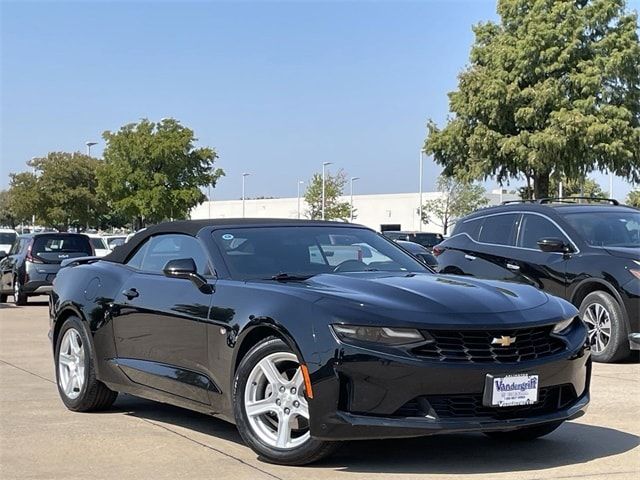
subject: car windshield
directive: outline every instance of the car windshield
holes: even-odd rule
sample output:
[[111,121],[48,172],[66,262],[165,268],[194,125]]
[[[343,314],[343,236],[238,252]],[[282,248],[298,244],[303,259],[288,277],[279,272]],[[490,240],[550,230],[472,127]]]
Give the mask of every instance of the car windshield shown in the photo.
[[103,239],[98,237],[90,237],[90,242],[94,249],[104,249],[106,248]]
[[591,246],[614,247],[640,247],[640,212],[633,212],[621,210],[621,211],[565,213],[564,216],[569,224],[576,230],[585,242]]
[[374,232],[363,228],[306,226],[304,227],[260,227],[227,229],[214,231],[213,236],[221,251],[233,278],[244,279],[266,279],[287,280],[282,274],[287,274],[291,277],[304,278],[323,273],[337,273],[371,271],[422,272],[428,271],[423,265],[397,247]]

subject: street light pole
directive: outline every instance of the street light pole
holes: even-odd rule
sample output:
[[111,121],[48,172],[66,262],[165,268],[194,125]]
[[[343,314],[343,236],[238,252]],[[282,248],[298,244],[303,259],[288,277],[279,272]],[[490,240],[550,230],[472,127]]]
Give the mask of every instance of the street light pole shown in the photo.
[[419,231],[422,231],[423,217],[423,157],[424,149],[421,149],[419,155]]
[[301,211],[301,206],[300,187],[303,183],[304,185],[304,181],[300,180],[297,183],[297,218],[300,219]]
[[614,198],[613,187],[613,172],[611,171],[609,171],[609,198],[613,199]]
[[350,182],[350,222],[353,222],[353,185],[354,181],[356,181],[360,179],[360,177],[351,177]]
[[332,162],[323,162],[322,171],[322,192],[321,219],[325,221],[325,204],[326,184],[326,174],[325,170],[327,166],[332,164]]
[[84,144],[86,144],[87,152],[87,156],[91,156],[91,147],[98,144],[97,143],[97,142],[88,141]]
[[242,174],[242,218],[246,217],[245,216],[245,178],[251,174],[246,172]]

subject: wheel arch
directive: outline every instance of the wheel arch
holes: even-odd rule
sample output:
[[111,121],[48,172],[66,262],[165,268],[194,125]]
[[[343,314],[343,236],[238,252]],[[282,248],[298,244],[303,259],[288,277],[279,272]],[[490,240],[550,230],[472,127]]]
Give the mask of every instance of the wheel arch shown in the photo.
[[238,367],[242,359],[246,355],[248,351],[261,341],[269,337],[277,337],[284,341],[304,363],[304,358],[297,343],[289,333],[289,332],[270,318],[255,318],[252,325],[245,328],[239,335],[234,348],[233,371],[231,378],[234,378]]
[[[55,318],[54,322],[54,326],[52,334],[52,347],[55,352],[58,336],[62,326],[68,318],[74,316],[78,317],[86,327],[86,320],[80,309],[72,304],[69,304],[62,307],[58,312]],[[91,339],[92,336],[89,333],[88,336]]]

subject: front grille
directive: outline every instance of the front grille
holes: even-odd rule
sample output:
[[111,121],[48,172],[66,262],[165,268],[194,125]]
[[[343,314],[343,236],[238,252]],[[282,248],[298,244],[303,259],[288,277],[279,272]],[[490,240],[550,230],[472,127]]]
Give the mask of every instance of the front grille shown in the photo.
[[433,395],[417,397],[401,407],[394,415],[398,417],[422,417],[435,414],[439,419],[482,418],[488,418],[498,420],[527,417],[552,413],[569,406],[576,401],[577,397],[573,385],[566,385],[540,388],[538,402],[534,404],[508,407],[491,407],[482,405],[482,394]]
[[[430,330],[426,333],[435,340],[431,342],[420,346],[412,350],[415,355],[425,358],[448,362],[497,363],[514,363],[551,356],[564,350],[567,346],[561,339],[551,336],[551,326],[521,329],[488,331],[466,330]],[[493,339],[508,336],[516,339],[514,343],[508,346],[492,344]]]

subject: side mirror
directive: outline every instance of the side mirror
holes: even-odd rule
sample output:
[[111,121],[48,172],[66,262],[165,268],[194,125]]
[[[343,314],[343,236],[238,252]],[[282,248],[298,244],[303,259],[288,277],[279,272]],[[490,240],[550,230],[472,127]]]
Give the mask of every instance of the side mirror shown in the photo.
[[572,251],[570,246],[563,240],[559,238],[542,238],[537,243],[538,247],[541,251],[549,253],[569,253]]
[[166,277],[185,279],[192,281],[201,292],[205,293],[212,293],[213,291],[212,287],[207,282],[205,278],[197,272],[197,267],[194,260],[191,258],[184,258],[182,259],[176,259],[168,261],[164,267],[163,272]]
[[2,259],[8,256],[7,252],[3,250],[0,250],[0,259]]

